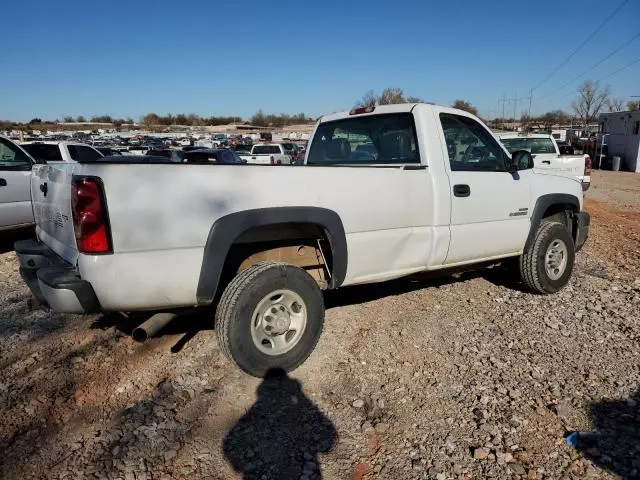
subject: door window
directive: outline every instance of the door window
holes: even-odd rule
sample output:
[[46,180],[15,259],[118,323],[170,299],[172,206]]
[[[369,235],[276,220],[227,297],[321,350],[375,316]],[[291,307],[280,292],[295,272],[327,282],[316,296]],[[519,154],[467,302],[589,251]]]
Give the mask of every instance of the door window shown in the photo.
[[452,171],[486,171],[495,172],[506,171],[506,156],[503,150],[487,130],[473,119],[467,117],[442,113],[440,118],[446,141],[450,164]]
[[31,162],[28,156],[19,148],[7,140],[0,138],[0,170],[31,170]]

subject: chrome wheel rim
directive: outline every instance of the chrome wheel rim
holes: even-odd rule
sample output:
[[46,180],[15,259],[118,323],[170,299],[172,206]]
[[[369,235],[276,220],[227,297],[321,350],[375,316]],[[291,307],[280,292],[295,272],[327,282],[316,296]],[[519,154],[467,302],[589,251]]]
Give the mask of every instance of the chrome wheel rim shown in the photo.
[[547,276],[552,280],[558,280],[564,273],[566,269],[568,258],[568,250],[566,244],[562,240],[556,239],[550,243],[547,249],[545,257],[545,268]]
[[251,334],[254,345],[260,352],[270,356],[277,356],[288,352],[298,344],[305,330],[307,321],[307,311],[306,304],[298,294],[288,289],[280,289],[272,292],[261,299],[254,310],[251,322]]

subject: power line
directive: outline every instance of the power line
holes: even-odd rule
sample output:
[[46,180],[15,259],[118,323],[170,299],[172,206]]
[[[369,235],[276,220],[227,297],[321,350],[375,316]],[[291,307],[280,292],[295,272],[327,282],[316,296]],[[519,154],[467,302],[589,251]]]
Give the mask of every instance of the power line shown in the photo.
[[[640,63],[640,58],[637,58],[637,59],[619,68],[611,73],[600,78],[595,80],[597,82],[601,81],[613,76],[622,71],[638,63]],[[570,96],[575,94],[575,92],[569,92],[560,97],[561,98],[566,98]],[[540,97],[542,98],[540,99],[544,98],[546,97]]]
[[579,51],[608,23],[629,0],[623,0],[621,4],[616,8],[612,14],[603,21],[597,29],[592,32],[581,44],[548,75],[532,89],[532,91],[537,89],[548,80],[556,73]]
[[640,32],[639,32],[623,44],[617,48],[612,52],[598,61],[578,75],[558,88],[551,92],[541,97],[537,98],[537,100],[541,100],[545,99],[563,89],[572,83],[579,79],[604,62],[635,40],[640,36]]

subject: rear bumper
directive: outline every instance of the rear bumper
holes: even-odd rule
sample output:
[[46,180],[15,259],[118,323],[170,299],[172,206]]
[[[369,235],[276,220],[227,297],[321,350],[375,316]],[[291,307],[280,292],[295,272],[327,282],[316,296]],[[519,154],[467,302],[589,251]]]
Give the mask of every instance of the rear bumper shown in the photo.
[[91,284],[81,278],[77,268],[69,264],[58,256],[45,245],[34,240],[23,240],[15,243],[15,251],[20,263],[20,274],[29,287],[34,296],[42,303],[59,312],[68,313],[92,313],[100,310],[100,305]]
[[582,248],[586,241],[588,237],[590,224],[590,215],[586,212],[579,212],[574,215],[575,241],[575,248],[577,252]]

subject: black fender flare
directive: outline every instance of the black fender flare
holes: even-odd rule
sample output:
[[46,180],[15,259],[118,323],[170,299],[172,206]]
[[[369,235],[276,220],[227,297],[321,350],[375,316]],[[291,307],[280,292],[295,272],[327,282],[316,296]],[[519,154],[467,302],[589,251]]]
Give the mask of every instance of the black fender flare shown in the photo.
[[197,299],[198,305],[208,305],[212,303],[216,294],[227,255],[234,241],[244,232],[251,228],[272,225],[291,223],[298,223],[315,224],[323,229],[331,247],[333,262],[331,276],[330,288],[337,288],[343,283],[346,275],[348,258],[346,236],[342,222],[339,216],[335,211],[318,207],[281,207],[263,208],[240,211],[221,217],[214,222],[209,232],[205,246],[202,264],[197,289]]
[[537,200],[531,217],[529,234],[526,241],[524,251],[528,250],[534,239],[543,217],[548,208],[554,205],[567,205],[574,209],[575,212],[580,211],[580,203],[578,198],[574,195],[563,193],[553,193],[540,196]]

